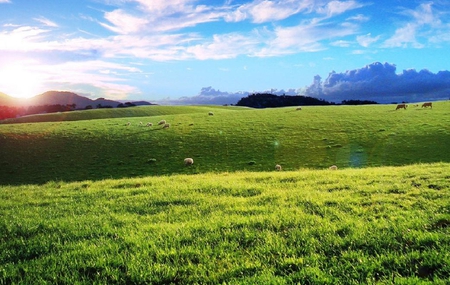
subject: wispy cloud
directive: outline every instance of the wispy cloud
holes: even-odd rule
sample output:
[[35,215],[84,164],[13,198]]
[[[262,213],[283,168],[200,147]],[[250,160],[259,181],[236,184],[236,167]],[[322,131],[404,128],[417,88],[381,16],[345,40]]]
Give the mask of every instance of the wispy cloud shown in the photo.
[[376,42],[380,39],[380,36],[372,37],[370,33],[366,35],[363,35],[357,36],[356,41],[357,39],[358,44],[359,44],[364,47],[368,47],[372,44]]
[[11,3],[11,1],[9,0],[0,0],[0,4],[5,3]]
[[341,14],[347,11],[363,7],[365,5],[360,3],[357,1],[331,1],[324,6],[317,9],[317,12],[323,14],[327,15],[327,17],[330,17]]
[[51,27],[59,27],[57,26],[59,25],[54,22],[44,17],[37,17],[39,18],[35,18],[33,19],[41,23],[46,26]]
[[298,1],[287,0],[267,1],[261,1],[255,0],[253,2],[241,5],[225,16],[225,20],[232,22],[232,21],[236,22],[246,20],[248,19],[255,23],[263,23],[265,22],[282,20],[287,18],[302,11],[311,11],[317,1],[310,0]]
[[421,48],[425,47],[427,43],[433,43],[437,39],[436,35],[444,39],[448,39],[449,38],[444,36],[450,33],[450,23],[442,21],[445,14],[437,12],[433,7],[434,3],[433,2],[421,3],[416,9],[402,9],[399,13],[409,18],[407,22],[401,23],[400,27],[396,29],[395,33],[383,43],[382,47],[398,47],[407,48],[405,47]]

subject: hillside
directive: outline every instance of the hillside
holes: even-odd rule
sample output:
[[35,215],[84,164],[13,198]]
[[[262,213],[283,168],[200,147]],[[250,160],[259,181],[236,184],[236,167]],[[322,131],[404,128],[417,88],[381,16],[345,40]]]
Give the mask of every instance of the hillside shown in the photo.
[[[362,169],[285,171],[281,172],[247,172],[149,177],[67,183],[54,181],[41,185],[4,186],[0,188],[0,265],[0,284],[110,284],[314,284],[420,284],[447,285],[450,278],[450,163],[438,163],[396,167],[382,167]],[[70,158],[60,158],[70,164]]]
[[[107,99],[103,98],[98,98],[94,100],[77,94],[72,92],[64,91],[48,91],[30,98],[24,99],[11,97],[3,93],[0,93],[0,106],[26,106],[24,107],[32,106],[55,105],[71,105],[75,104],[77,109],[84,109],[88,106],[95,108],[99,105],[104,107],[109,106],[114,108],[118,106],[122,102]],[[151,103],[144,101],[137,101],[137,105],[151,105]]]
[[[293,107],[286,108],[256,109],[236,107],[198,106],[148,106],[118,110],[94,110],[37,116],[20,119],[51,118],[52,122],[28,123],[23,119],[20,124],[0,124],[0,151],[1,163],[0,180],[2,184],[43,183],[52,180],[73,181],[160,175],[204,173],[208,172],[269,171],[274,169],[275,164],[281,164],[284,170],[313,169],[323,169],[335,164],[340,168],[361,168],[375,166],[407,165],[417,163],[450,162],[450,101],[433,103],[433,109],[415,108],[411,106],[406,110],[395,111],[395,105],[343,106],[324,106],[304,107],[300,112]],[[185,168],[182,161],[187,157],[194,157],[194,166]],[[65,121],[66,117],[76,113],[80,120],[84,115],[87,120]],[[170,123],[170,128],[163,129],[155,124],[163,119]],[[110,118],[94,120],[91,114],[104,115]],[[147,122],[152,122],[154,127],[146,127]],[[214,111],[214,116],[208,116],[208,111]],[[115,114],[122,117],[111,118]]]

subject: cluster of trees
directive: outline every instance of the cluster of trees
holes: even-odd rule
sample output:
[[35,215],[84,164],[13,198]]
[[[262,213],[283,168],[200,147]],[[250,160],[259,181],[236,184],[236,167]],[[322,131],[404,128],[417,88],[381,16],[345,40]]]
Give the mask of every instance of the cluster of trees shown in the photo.
[[379,104],[375,101],[367,100],[343,100],[341,104],[344,105],[360,105],[375,104]]
[[53,105],[48,105],[34,106],[24,107],[4,106],[0,106],[0,120],[9,118],[13,118],[26,115],[45,113],[63,112],[70,111],[74,110],[76,108],[76,104],[70,104],[64,105],[57,104]]
[[[69,104],[65,105],[57,104],[52,105],[44,105],[24,107],[4,106],[0,106],[0,120],[11,118],[14,118],[27,115],[47,113],[64,112],[76,110],[76,104]],[[132,107],[137,105],[130,102],[122,103],[116,106],[119,108]],[[94,107],[98,109],[103,108],[112,108],[114,106],[98,104]],[[89,109],[94,109],[93,105],[87,105],[84,109],[88,110]]]
[[244,106],[256,108],[281,107],[289,106],[326,105],[334,105],[334,103],[328,102],[324,100],[306,96],[294,95],[277,95],[266,93],[256,93],[242,98],[237,102],[236,106]]

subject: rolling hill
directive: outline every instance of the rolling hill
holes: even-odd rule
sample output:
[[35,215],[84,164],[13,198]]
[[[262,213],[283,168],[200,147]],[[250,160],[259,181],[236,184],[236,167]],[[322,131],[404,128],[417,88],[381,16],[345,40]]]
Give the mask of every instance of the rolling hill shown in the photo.
[[[89,105],[95,108],[98,105],[116,107],[122,102],[107,99],[103,98],[98,98],[94,100],[77,94],[72,92],[62,91],[48,91],[46,92],[30,98],[24,99],[11,97],[3,93],[0,93],[0,106],[31,106],[54,105],[70,105],[75,104],[77,109],[84,109]],[[152,104],[145,101],[139,101],[138,104],[141,105],[147,105]]]
[[[108,109],[37,115],[0,122],[0,277],[0,284],[311,284],[446,284],[450,277],[450,101],[433,103],[433,109],[414,107],[395,111],[395,105],[342,106],[258,109],[235,107],[199,106],[151,106],[121,109]],[[188,167],[183,164],[184,157],[193,157],[194,164]],[[170,127],[164,130],[158,123],[161,119],[170,122]],[[274,170],[275,163],[282,164],[283,171]],[[328,170],[329,164],[337,164],[338,170]]]
[[[300,112],[294,107],[266,109],[256,109],[236,107],[200,106],[149,106],[123,109],[95,110],[33,116],[7,121],[21,124],[0,124],[1,164],[0,180],[2,184],[43,183],[52,180],[73,181],[131,177],[212,172],[263,171],[273,170],[276,164],[281,164],[285,170],[296,170],[304,168],[322,169],[334,164],[341,168],[356,168],[403,165],[419,163],[450,162],[450,102],[435,102],[433,109],[411,108],[395,111],[394,105],[340,106],[324,106],[304,107]],[[185,168],[182,161],[187,157],[194,157],[194,166]],[[163,129],[155,123],[163,119],[170,123],[170,128]],[[152,122],[154,127],[146,127],[147,122]],[[213,111],[215,116],[208,116],[208,111]],[[37,123],[30,123],[36,121],[49,121]]]

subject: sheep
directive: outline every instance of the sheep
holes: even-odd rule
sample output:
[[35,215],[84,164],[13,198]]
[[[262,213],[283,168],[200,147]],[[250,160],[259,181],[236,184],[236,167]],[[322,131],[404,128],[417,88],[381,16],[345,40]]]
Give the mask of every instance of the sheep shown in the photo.
[[335,165],[333,165],[328,168],[331,170],[336,170],[339,168]]
[[158,124],[158,125],[162,125],[166,124],[166,120],[161,120]]
[[149,122],[149,124],[148,122],[146,126],[149,127],[153,126],[153,123]]
[[193,164],[194,162],[192,158],[185,158],[184,160],[184,164],[187,166],[189,166]]
[[214,113],[210,111],[208,114],[208,115],[213,116],[214,114]]
[[163,130],[165,128],[169,128],[170,126],[170,124],[169,123],[165,123],[163,126]]
[[302,110],[302,108],[301,107],[297,107],[296,110]]
[[277,171],[281,171],[282,169],[281,165],[277,164],[275,167],[275,168]]
[[406,104],[398,104],[396,108],[396,110],[401,109],[402,109],[402,108],[406,110],[407,106]]
[[424,108],[428,107],[432,108],[432,103],[431,102],[427,102],[422,104],[422,108],[423,108],[426,107]]

